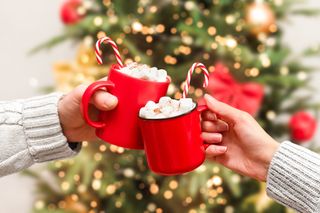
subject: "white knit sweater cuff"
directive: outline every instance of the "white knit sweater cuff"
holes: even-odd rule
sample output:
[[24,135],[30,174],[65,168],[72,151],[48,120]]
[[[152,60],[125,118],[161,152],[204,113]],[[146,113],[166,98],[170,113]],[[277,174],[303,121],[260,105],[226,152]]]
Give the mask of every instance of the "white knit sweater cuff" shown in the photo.
[[279,149],[275,154],[269,168],[267,180],[267,194],[274,199],[286,206],[294,209],[300,212],[306,213],[315,212],[319,212],[320,184],[320,156],[302,147],[287,141],[281,144]]
[[75,149],[71,149],[68,143],[66,138],[63,134],[59,119],[58,110],[58,102],[63,95],[59,93],[51,93],[53,94],[33,98],[29,99],[23,101],[23,109],[22,113],[23,117],[23,126],[29,151],[35,162],[41,162],[65,158],[70,157],[76,155],[79,151],[81,147],[81,143],[79,143]]

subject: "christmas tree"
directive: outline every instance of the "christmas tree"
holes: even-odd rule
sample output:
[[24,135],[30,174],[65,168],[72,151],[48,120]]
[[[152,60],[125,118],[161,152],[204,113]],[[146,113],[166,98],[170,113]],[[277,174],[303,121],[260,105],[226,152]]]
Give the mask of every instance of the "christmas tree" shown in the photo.
[[[125,63],[134,61],[166,69],[173,81],[167,94],[179,100],[187,71],[193,62],[203,62],[211,73],[210,84],[206,91],[201,90],[202,78],[195,76],[189,94],[200,102],[204,92],[208,92],[217,98],[231,105],[254,115],[266,131],[276,138],[290,138],[297,142],[312,139],[315,127],[315,119],[301,110],[318,109],[318,104],[307,102],[312,92],[308,83],[311,68],[300,63],[299,59],[317,54],[320,48],[310,48],[296,58],[292,58],[290,49],[282,44],[282,30],[277,23],[291,15],[315,15],[319,11],[311,9],[293,9],[301,0],[238,1],[228,0],[192,0],[188,1],[116,0],[68,0],[61,6],[61,17],[66,26],[62,35],[58,36],[39,46],[34,51],[54,46],[63,41],[72,39],[79,43],[79,50],[75,62],[54,64],[58,90],[68,91],[82,83],[90,83],[107,75],[108,69],[115,59],[109,46],[103,50],[105,64],[98,67],[94,55],[94,43],[97,39],[107,35],[117,43]],[[90,143],[84,142],[80,155],[73,159],[55,162],[48,165],[46,171],[52,174],[54,184],[39,172],[26,171],[28,175],[34,177],[38,185],[38,195],[34,207],[34,212],[178,212],[288,212],[285,208],[268,199],[265,194],[265,185],[234,173],[212,162],[208,162],[192,172],[180,176],[166,177],[156,175],[149,170],[142,151],[128,150],[99,141]],[[303,96],[297,96],[297,89],[307,89]],[[291,119],[277,119],[284,116],[295,114]]]

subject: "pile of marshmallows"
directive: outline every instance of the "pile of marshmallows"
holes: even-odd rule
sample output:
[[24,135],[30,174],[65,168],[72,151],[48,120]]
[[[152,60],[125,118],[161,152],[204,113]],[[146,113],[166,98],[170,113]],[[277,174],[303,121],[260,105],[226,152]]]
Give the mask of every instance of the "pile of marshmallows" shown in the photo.
[[191,98],[183,98],[179,100],[172,99],[169,97],[165,96],[160,98],[159,103],[156,103],[152,101],[147,102],[147,103],[144,107],[140,109],[139,114],[140,117],[148,119],[160,119],[174,117],[184,114],[191,111],[196,105],[192,100]]
[[148,65],[144,64],[139,64],[135,62],[131,63],[129,63],[124,67],[119,70],[120,72],[135,78],[137,78],[152,81],[162,82],[166,82],[167,80],[167,74],[166,70],[155,68],[157,67],[151,67],[151,69]]
[[[191,111],[196,105],[191,98],[183,98],[179,100],[172,99],[166,96],[159,99],[159,104],[152,101],[147,102],[145,106],[140,109],[139,114],[140,117],[148,119],[157,119],[168,118],[178,116],[186,113]],[[155,67],[150,68],[150,67],[144,64],[139,64],[134,62],[128,64],[124,67],[119,70],[119,72],[123,73],[132,77],[151,81],[162,82],[167,82],[167,72],[162,69],[158,69]]]

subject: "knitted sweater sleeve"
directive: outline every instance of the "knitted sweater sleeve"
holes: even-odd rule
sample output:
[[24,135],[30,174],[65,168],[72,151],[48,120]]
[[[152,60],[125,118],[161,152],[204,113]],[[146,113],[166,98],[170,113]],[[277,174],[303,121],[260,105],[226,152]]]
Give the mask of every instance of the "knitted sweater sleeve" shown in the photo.
[[76,155],[79,151],[81,147],[81,143],[77,144],[76,147],[71,148],[68,143],[66,138],[63,134],[60,124],[57,107],[58,102],[62,95],[57,93],[27,99],[4,102],[0,102],[0,177],[6,175],[17,172],[30,166],[35,163],[37,163],[59,159],[70,157]]
[[275,154],[269,168],[267,180],[267,194],[278,202],[299,212],[308,213],[313,213],[320,212],[320,156],[317,154],[307,149],[287,141],[282,143],[279,149]]

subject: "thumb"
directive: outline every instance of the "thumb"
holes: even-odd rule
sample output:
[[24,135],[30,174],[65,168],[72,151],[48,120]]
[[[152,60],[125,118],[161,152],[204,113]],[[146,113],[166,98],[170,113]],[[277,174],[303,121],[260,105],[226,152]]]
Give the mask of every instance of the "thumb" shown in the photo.
[[234,122],[236,121],[239,116],[241,111],[237,110],[239,109],[234,108],[229,105],[224,103],[217,100],[211,96],[207,94],[205,94],[204,98],[209,109],[216,114],[224,119]]

